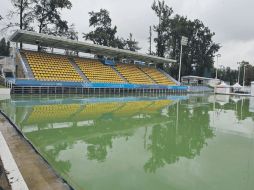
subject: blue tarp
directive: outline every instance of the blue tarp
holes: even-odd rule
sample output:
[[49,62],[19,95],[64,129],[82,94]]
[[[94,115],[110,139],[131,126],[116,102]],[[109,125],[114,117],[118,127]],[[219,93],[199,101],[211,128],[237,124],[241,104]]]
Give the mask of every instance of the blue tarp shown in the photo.
[[111,66],[115,65],[115,62],[113,60],[102,60],[102,64],[103,63],[106,65],[113,65]]

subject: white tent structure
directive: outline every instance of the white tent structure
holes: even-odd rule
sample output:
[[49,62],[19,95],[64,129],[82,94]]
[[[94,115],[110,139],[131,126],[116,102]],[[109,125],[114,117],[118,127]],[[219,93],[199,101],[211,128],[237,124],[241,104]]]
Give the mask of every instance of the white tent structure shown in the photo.
[[240,91],[242,87],[238,82],[236,83],[232,86],[234,91],[234,92],[239,91]]
[[215,93],[220,94],[227,94],[231,93],[231,86],[226,84],[227,83],[223,82],[221,84],[216,86],[215,89]]

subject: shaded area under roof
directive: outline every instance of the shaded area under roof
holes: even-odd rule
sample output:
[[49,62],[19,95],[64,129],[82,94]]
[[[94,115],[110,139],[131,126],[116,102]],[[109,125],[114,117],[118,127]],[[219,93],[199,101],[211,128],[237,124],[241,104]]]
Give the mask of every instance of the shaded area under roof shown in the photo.
[[211,78],[196,76],[191,75],[187,76],[183,76],[182,77],[181,76],[182,80],[186,80],[190,79],[194,80],[192,79],[201,80],[218,80],[220,79]]
[[62,37],[58,37],[34,32],[22,30],[18,30],[10,37],[10,41],[15,42],[22,42],[26,44],[34,45],[38,45],[39,44],[42,46],[55,48],[60,49],[65,49],[86,53],[90,53],[94,54],[114,57],[125,58],[130,58],[136,60],[143,61],[149,63],[175,63],[176,61],[172,59],[168,59],[160,57],[144,54],[121,49],[113,48],[105,46],[98,45],[85,42],[78,41],[67,39]]

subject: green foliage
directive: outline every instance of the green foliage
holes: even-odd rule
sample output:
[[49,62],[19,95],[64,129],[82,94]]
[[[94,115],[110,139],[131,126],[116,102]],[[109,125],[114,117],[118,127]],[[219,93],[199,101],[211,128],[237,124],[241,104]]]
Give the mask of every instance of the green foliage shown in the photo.
[[131,32],[129,37],[130,38],[125,41],[125,48],[123,48],[131,51],[136,51],[142,49],[138,46],[138,42],[133,39],[133,36]]
[[152,5],[152,9],[156,14],[159,20],[159,24],[154,26],[154,31],[157,32],[157,36],[154,40],[156,44],[157,54],[160,57],[164,57],[167,48],[166,47],[167,40],[169,36],[168,35],[168,30],[170,18],[173,12],[173,9],[167,5],[166,5],[164,0],[162,1],[154,1]]
[[68,29],[65,35],[68,39],[74,40],[78,41],[78,31],[76,31],[75,26],[76,25],[72,24],[68,27]]
[[61,17],[60,10],[65,9],[63,8],[71,9],[72,3],[68,0],[11,0],[14,9],[9,12],[8,17],[10,19],[17,15],[19,16],[19,21],[15,23],[11,22],[5,27],[8,28],[17,27],[24,30],[35,30],[34,27],[36,24],[38,27],[38,32],[43,33],[62,36],[65,35],[68,30],[68,25],[67,21],[63,20]]
[[95,44],[122,49],[126,49],[132,51],[136,51],[140,49],[138,46],[138,42],[134,39],[132,33],[130,33],[130,37],[126,40],[122,38],[116,36],[117,32],[117,28],[116,26],[112,26],[112,21],[110,17],[109,12],[105,9],[100,9],[100,11],[98,12],[89,12],[90,17],[89,22],[89,26],[94,28],[94,30],[93,30],[88,33],[83,33],[83,38],[87,39],[85,40],[90,40]]
[[5,38],[2,38],[0,42],[0,56],[9,56],[10,54],[10,42],[8,42],[10,41],[6,42]]
[[245,74],[245,85],[251,85],[251,82],[254,81],[254,66],[250,65],[247,65],[245,69],[246,73]]
[[244,69],[245,71],[245,85],[250,85],[253,80],[254,82],[254,66],[250,65],[249,62],[245,61],[242,61],[240,67],[240,84],[244,85],[243,84]]
[[44,33],[53,35],[64,36],[68,30],[68,25],[67,21],[63,20],[61,17],[60,10],[65,9],[63,8],[71,9],[72,5],[72,3],[68,0],[60,0],[62,1],[56,0],[33,0],[35,4],[34,9],[34,15],[35,19],[38,23],[38,32],[40,33]]
[[188,19],[187,17],[181,16],[177,14],[172,17],[173,10],[166,5],[164,1],[153,2],[152,8],[155,12],[159,20],[159,24],[154,26],[154,30],[157,34],[157,37],[154,39],[156,44],[157,51],[157,55],[161,57],[171,57],[179,61],[178,63],[171,65],[172,66],[165,69],[170,72],[173,77],[177,77],[178,73],[180,56],[181,42],[181,37],[185,35],[188,39],[188,45],[183,47],[182,68],[182,75],[196,75],[200,76],[211,77],[213,66],[214,60],[213,62],[214,55],[220,48],[219,44],[214,43],[212,38],[216,33],[211,32],[209,28],[204,25],[200,20],[196,19],[193,21]]
[[[234,85],[237,81],[238,83],[237,79],[238,81],[238,72],[237,70],[233,70],[229,67],[225,67],[227,68],[218,69],[217,74],[218,72],[218,78],[222,80],[230,83],[230,85]],[[214,74],[215,76],[215,73]]]
[[97,44],[105,46],[109,46],[114,47],[123,46],[122,41],[121,39],[117,39],[115,36],[117,32],[117,28],[116,26],[112,26],[111,21],[111,17],[110,19],[109,12],[105,9],[100,9],[100,11],[98,12],[89,12],[90,17],[89,21],[89,25],[90,27],[94,27],[94,30],[86,34],[84,33],[83,32],[84,36],[83,36],[86,40],[90,40],[95,44]]
[[[244,67],[245,69],[245,85],[250,85],[253,80],[254,82],[254,66],[250,65],[249,62],[245,61],[242,61],[240,67],[236,70],[231,69],[230,67],[222,68],[218,69],[218,78],[224,81],[228,82],[232,85],[238,82],[238,75],[239,77],[239,82],[242,86],[243,85]],[[240,76],[239,74],[239,70],[240,68]]]
[[18,27],[19,29],[28,30],[33,30],[33,27],[30,25],[32,24],[34,20],[33,7],[33,0],[11,0],[12,6],[13,4],[14,9],[10,11],[8,15],[9,15],[10,19],[16,15],[20,16],[19,17],[19,21],[17,22],[10,22],[7,26],[6,28]]

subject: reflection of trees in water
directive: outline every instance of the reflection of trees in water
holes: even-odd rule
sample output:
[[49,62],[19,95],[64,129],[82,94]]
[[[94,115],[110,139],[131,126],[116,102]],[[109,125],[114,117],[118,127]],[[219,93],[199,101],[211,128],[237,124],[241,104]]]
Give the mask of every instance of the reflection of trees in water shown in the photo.
[[63,150],[66,150],[69,146],[69,144],[65,142],[60,142],[62,143],[54,144],[53,148],[50,148],[50,149],[46,151],[45,150],[43,151],[48,153],[46,154],[51,156],[50,157],[54,158],[53,160],[55,167],[60,168],[58,169],[62,171],[62,172],[67,173],[70,171],[71,165],[70,161],[69,160],[65,161],[62,161],[61,158],[57,158],[59,157],[59,153]]
[[[152,131],[149,137],[150,142],[147,146],[147,150],[151,152],[152,155],[150,159],[145,163],[144,168],[145,171],[154,173],[157,169],[162,167],[166,164],[170,164],[174,163],[178,161],[180,157],[183,157],[191,159],[200,154],[200,152],[204,145],[206,145],[206,139],[211,138],[214,136],[213,132],[211,128],[209,128],[209,113],[208,115],[209,108],[205,107],[199,108],[201,107],[195,108],[190,112],[186,107],[180,106],[179,109],[179,123],[170,123],[165,126],[161,125],[157,125],[153,127]],[[169,112],[170,115],[170,109]]]
[[125,137],[126,141],[128,140],[128,137],[133,136],[133,132],[125,131],[121,131],[125,129],[124,127],[122,128],[117,125],[115,126],[111,126],[111,128],[109,124],[108,127],[105,121],[104,123],[106,125],[101,125],[94,127],[94,132],[96,132],[96,131],[100,133],[100,135],[95,135],[94,137],[90,137],[83,140],[88,144],[87,147],[87,156],[89,160],[98,160],[96,161],[101,162],[105,161],[109,150],[112,149],[112,144],[114,139],[121,137]]
[[107,154],[107,149],[110,148],[108,149],[112,148],[112,139],[113,139],[112,135],[106,135],[99,137],[90,139],[86,141],[89,145],[87,147],[87,155],[88,159],[92,160],[96,160],[101,162],[104,161],[105,161]]
[[[57,131],[58,137],[55,136],[56,132],[49,132],[43,136],[47,138],[47,142],[53,146],[52,150],[43,150],[55,160],[59,159],[59,154],[61,150],[65,150],[69,148],[79,139],[87,144],[86,151],[87,159],[102,162],[106,161],[108,155],[113,147],[112,148],[114,140],[121,138],[126,138],[126,140],[135,134],[135,131],[138,127],[151,126],[154,122],[153,127],[148,127],[147,133],[144,139],[144,146],[147,151],[151,153],[151,156],[144,165],[144,171],[152,173],[163,166],[177,162],[182,157],[192,159],[199,154],[203,147],[206,145],[207,139],[212,138],[214,135],[212,130],[209,126],[210,120],[209,115],[209,111],[213,110],[213,103],[209,103],[203,98],[196,97],[179,103],[179,110],[176,103],[168,107],[168,112],[163,112],[162,116],[160,111],[153,113],[149,113],[150,118],[140,119],[135,119],[131,117],[115,117],[109,114],[103,117],[94,119],[94,125],[87,127],[77,127],[73,131],[73,127],[64,129],[53,129]],[[70,168],[70,163],[62,161],[56,161],[60,168],[62,167],[64,171],[68,171]],[[225,109],[235,109],[235,106],[230,104],[224,104]],[[244,105],[243,110],[249,113],[247,110],[248,106]],[[241,108],[239,101],[237,110]],[[65,139],[68,144],[61,143]],[[48,139],[52,134],[51,143]],[[42,130],[41,133],[45,132],[48,130]],[[43,129],[46,128],[42,126],[39,128]],[[245,105],[249,103],[244,101]],[[166,113],[168,117],[164,117]],[[217,109],[219,105],[216,104]],[[177,117],[179,118],[177,122]],[[56,140],[58,138],[58,143]]]
[[[210,120],[208,112],[210,110],[209,106],[197,107],[191,110],[185,106],[179,106],[178,125],[176,120],[177,104],[168,108],[168,113],[169,119],[167,124],[158,124],[153,127],[147,140],[145,137],[143,141],[149,141],[144,144],[146,148],[152,155],[143,167],[146,172],[156,172],[157,169],[167,164],[171,164],[177,162],[181,156],[183,157],[191,159],[200,154],[201,149],[206,145],[206,139],[214,137],[213,131],[209,127]],[[125,137],[131,136],[135,133],[121,133],[121,135],[107,134],[104,133],[104,135],[98,136],[85,140],[88,145],[87,149],[87,153],[88,159],[92,160],[96,160],[101,162],[105,161],[109,150],[112,148],[112,143],[114,138]],[[109,130],[114,131],[114,127]],[[157,118],[158,121],[161,117],[161,116]]]
[[252,118],[253,121],[254,119],[254,115],[253,113],[249,111],[250,101],[251,100],[247,98],[243,98],[236,102],[235,102],[232,100],[229,101],[229,102],[222,106],[218,104],[216,104],[216,109],[220,109],[224,111],[229,110],[235,111],[235,114],[238,121],[244,120],[248,118]]

